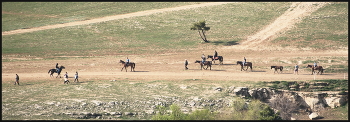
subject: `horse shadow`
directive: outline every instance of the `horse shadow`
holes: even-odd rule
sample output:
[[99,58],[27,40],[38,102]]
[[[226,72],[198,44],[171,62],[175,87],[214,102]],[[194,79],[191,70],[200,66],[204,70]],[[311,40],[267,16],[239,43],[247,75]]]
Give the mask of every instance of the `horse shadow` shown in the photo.
[[135,72],[150,72],[148,71],[132,71]]
[[213,69],[210,71],[227,71],[225,70],[213,70]]
[[253,71],[250,72],[265,72],[267,71],[257,70],[253,70]]

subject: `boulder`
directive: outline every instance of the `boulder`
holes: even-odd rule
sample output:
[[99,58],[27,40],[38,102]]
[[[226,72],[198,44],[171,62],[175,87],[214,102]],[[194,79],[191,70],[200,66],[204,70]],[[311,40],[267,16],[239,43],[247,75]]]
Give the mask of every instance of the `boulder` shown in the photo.
[[247,87],[238,87],[233,90],[235,91],[233,91],[236,96],[247,97],[251,97],[251,94],[250,96],[249,91]]
[[319,118],[319,117],[318,113],[314,112],[310,114],[309,117],[311,120]]
[[340,106],[346,104],[347,102],[345,98],[337,97],[326,97],[325,100],[327,102],[328,106],[332,107],[330,108],[335,108]]

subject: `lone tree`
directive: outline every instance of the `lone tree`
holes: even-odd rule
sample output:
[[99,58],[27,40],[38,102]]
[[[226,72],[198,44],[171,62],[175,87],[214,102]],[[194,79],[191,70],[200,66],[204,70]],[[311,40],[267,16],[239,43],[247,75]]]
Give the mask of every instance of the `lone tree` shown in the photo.
[[196,23],[195,22],[191,28],[191,30],[198,30],[198,32],[200,36],[203,40],[203,41],[208,42],[210,42],[206,39],[205,32],[206,31],[210,30],[210,27],[206,27],[205,20],[201,21],[200,21]]

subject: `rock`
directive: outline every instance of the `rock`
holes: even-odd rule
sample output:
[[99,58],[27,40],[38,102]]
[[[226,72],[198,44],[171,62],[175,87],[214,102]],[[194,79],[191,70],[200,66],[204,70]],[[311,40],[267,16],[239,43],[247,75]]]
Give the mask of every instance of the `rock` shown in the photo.
[[314,112],[310,114],[309,117],[311,120],[319,118],[319,115],[315,112]]
[[251,97],[251,96],[248,91],[249,91],[247,87],[238,87],[233,90],[235,91],[233,91],[236,96],[240,96],[244,98],[245,97]]

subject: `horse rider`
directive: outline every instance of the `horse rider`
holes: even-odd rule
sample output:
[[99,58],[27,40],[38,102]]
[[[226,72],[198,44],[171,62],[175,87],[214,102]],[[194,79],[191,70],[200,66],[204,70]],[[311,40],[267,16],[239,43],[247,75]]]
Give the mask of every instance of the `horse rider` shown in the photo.
[[206,59],[205,55],[203,53],[201,57],[202,59],[202,60],[203,65]]
[[214,58],[218,56],[216,49],[213,56],[214,61],[216,59]]
[[317,65],[316,61],[315,63],[314,61],[314,69],[316,69]]
[[246,58],[244,56],[243,64],[242,62],[243,65],[243,67],[246,62]]
[[126,63],[126,65],[128,65],[130,61],[130,58],[129,60],[127,56]]
[[60,69],[59,70],[58,63],[56,63],[56,67],[57,73],[58,73]]

